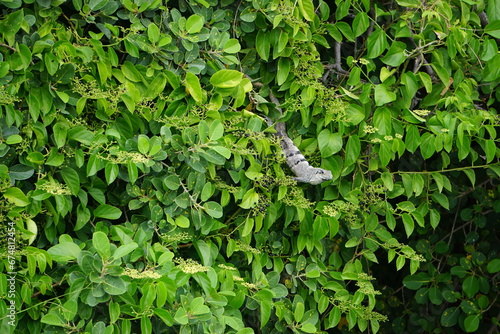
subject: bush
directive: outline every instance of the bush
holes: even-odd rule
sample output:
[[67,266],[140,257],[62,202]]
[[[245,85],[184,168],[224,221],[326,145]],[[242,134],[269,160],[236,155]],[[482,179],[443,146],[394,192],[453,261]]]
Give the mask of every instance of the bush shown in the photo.
[[[499,1],[432,1],[398,0],[394,2],[298,0],[259,0],[235,2],[228,0],[153,1],[141,0],[5,0],[1,3],[0,84],[0,167],[3,247],[0,280],[1,333],[309,333],[350,332],[441,333],[498,331],[499,213],[499,154],[497,142],[500,71],[500,22]],[[311,164],[332,171],[333,179],[320,185],[297,183],[286,165],[274,127],[267,124],[266,118],[287,123],[289,135]]]

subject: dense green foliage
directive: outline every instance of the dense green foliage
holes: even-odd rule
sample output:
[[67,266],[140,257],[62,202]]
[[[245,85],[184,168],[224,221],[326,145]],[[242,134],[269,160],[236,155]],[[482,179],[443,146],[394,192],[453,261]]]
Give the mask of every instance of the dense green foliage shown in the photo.
[[[393,2],[340,0],[330,3],[319,0],[192,0],[188,1],[134,0],[4,0],[0,2],[0,199],[3,243],[0,280],[1,333],[331,333],[344,332],[445,333],[468,332],[493,333],[499,329],[499,222],[500,217],[498,128],[500,100],[500,0],[440,1],[397,0]],[[290,136],[312,164],[333,171],[333,180],[316,186],[296,184],[281,154],[280,145],[261,115],[286,122]],[[283,116],[268,97],[272,94],[280,101]]]

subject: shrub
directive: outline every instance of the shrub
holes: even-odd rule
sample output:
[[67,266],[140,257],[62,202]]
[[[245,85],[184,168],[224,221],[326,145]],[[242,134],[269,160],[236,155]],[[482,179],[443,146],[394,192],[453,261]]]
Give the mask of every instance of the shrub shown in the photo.
[[[498,272],[499,166],[497,140],[500,70],[500,24],[499,1],[398,1],[394,2],[298,0],[219,1],[215,0],[166,1],[126,0],[5,0],[1,3],[0,84],[0,166],[3,248],[0,281],[1,330],[5,333],[219,333],[436,332],[493,332],[498,329]],[[311,164],[332,171],[333,179],[320,185],[297,184],[286,165],[274,127],[265,120],[286,122],[290,136]]]

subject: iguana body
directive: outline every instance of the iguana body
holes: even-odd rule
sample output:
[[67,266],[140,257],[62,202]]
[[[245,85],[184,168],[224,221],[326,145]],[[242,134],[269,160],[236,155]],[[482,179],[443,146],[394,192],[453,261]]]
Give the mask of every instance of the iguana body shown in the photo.
[[[280,143],[286,159],[287,164],[296,176],[294,179],[298,182],[301,182],[316,185],[326,181],[332,180],[332,172],[321,168],[316,168],[311,166],[298,148],[288,136],[286,132],[286,127],[284,122],[278,122],[275,124],[269,117],[265,116],[264,117],[269,127],[274,125],[277,132],[277,136],[281,138],[281,142]],[[279,101],[270,90],[269,95],[270,100],[276,105],[276,109],[282,114]],[[259,87],[259,88],[263,86],[261,83],[253,82],[253,85]],[[253,79],[247,76],[251,80]]]
[[285,123],[281,122],[275,124],[275,127],[277,134],[281,139],[281,144],[286,160],[287,164],[296,176],[294,179],[298,182],[308,183],[315,185],[332,179],[332,175],[331,171],[320,168],[316,168],[311,166],[298,148],[288,136],[286,132]]

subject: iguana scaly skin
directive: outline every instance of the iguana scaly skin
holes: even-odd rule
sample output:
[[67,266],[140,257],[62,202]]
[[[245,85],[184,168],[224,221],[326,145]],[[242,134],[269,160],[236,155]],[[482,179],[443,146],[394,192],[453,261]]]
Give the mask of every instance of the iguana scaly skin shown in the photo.
[[[316,185],[326,181],[332,180],[332,172],[321,168],[316,168],[311,166],[298,148],[288,136],[286,132],[286,127],[284,122],[278,122],[275,124],[269,117],[265,116],[264,117],[269,127],[274,125],[277,132],[277,136],[281,138],[280,142],[287,164],[296,176],[294,179],[298,182],[308,183],[314,185]],[[278,100],[270,90],[269,95],[270,100],[276,105],[276,109],[280,112],[281,116],[283,114]],[[253,85],[260,88],[264,86],[262,84],[254,81],[248,75],[247,78],[253,81]]]
[[308,183],[314,185],[316,185],[332,179],[332,175],[331,171],[320,168],[316,168],[311,166],[298,148],[288,136],[286,132],[285,123],[279,122],[274,125],[278,135],[281,139],[281,144],[286,160],[287,164],[296,176],[294,179],[298,182]]

